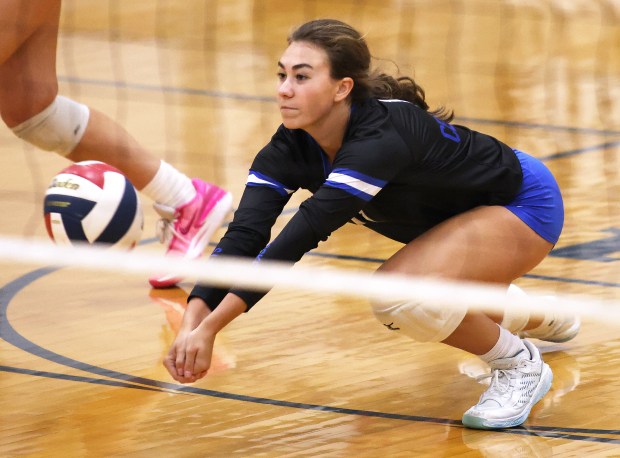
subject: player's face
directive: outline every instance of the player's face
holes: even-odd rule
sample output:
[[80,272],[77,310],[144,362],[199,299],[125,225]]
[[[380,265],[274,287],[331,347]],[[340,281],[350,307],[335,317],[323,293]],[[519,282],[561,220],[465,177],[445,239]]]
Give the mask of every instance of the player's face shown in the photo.
[[278,63],[278,71],[277,98],[284,126],[291,129],[298,129],[311,130],[321,125],[321,121],[325,119],[333,107],[336,95],[338,91],[339,83],[330,76],[330,66],[326,52],[318,47],[306,42],[293,42],[285,51]]

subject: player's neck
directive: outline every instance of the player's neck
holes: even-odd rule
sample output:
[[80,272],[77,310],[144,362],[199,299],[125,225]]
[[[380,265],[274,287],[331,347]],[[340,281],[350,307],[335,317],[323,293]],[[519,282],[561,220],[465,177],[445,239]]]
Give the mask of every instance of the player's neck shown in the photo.
[[335,106],[333,110],[330,111],[328,115],[322,118],[321,121],[310,127],[306,130],[318,143],[326,154],[331,162],[333,162],[337,153],[342,145],[347,128],[350,115],[350,106],[344,103]]

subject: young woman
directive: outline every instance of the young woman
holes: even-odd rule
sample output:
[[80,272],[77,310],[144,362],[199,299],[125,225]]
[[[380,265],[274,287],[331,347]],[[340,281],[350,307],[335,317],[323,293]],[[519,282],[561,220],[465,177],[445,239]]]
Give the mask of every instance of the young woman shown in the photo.
[[[213,254],[255,257],[295,262],[342,225],[353,220],[406,245],[381,265],[381,271],[508,285],[544,260],[558,239],[563,223],[563,205],[558,186],[549,171],[537,160],[486,135],[449,123],[452,116],[443,109],[429,112],[423,91],[410,77],[394,78],[370,69],[371,55],[363,38],[352,27],[335,20],[315,20],[302,25],[292,33],[278,65],[277,98],[283,122],[269,143],[258,153],[252,165],[245,190],[234,220]],[[528,314],[514,309],[500,318],[453,308],[437,310],[417,303],[373,303],[376,318],[419,341],[441,342],[480,356],[494,371],[491,386],[463,417],[464,425],[476,428],[502,428],[524,423],[532,406],[547,393],[553,375],[535,347],[512,332],[526,331],[537,337],[556,341],[568,340],[576,334],[580,324],[572,317],[530,320]],[[228,290],[198,284],[191,293],[183,324],[164,362],[175,381],[193,382],[204,376],[209,368],[215,335],[230,321],[253,306],[264,294],[235,288]],[[272,226],[294,190],[305,188],[313,193],[275,239],[268,244]]]
[[[168,242],[167,254],[192,258],[200,257],[210,237],[230,211],[232,203],[232,195],[219,187],[196,178],[192,179],[149,153],[121,126],[101,112],[59,94],[56,70],[56,55],[61,5],[61,0],[8,0],[2,2],[0,21],[0,114],[5,124],[20,138],[44,150],[55,152],[73,161],[96,160],[108,163],[122,171],[136,188],[155,201],[155,207],[164,219],[162,241]],[[148,279],[153,287],[169,287],[181,280],[171,273],[164,273]]]

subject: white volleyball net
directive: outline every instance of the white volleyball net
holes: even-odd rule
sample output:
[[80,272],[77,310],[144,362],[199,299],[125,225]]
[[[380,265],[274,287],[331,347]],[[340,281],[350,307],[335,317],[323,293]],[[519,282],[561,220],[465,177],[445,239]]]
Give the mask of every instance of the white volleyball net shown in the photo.
[[[620,324],[620,300],[604,299],[584,295],[552,293],[541,288],[528,291],[527,295],[506,294],[506,288],[484,284],[390,274],[375,273],[331,267],[316,267],[298,266],[291,268],[289,264],[264,261],[257,263],[242,259],[221,257],[193,260],[166,257],[150,252],[128,252],[108,249],[98,246],[57,246],[45,241],[0,238],[0,258],[5,262],[47,265],[53,267],[70,267],[93,270],[93,275],[103,272],[116,276],[132,275],[142,277],[170,272],[186,280],[205,283],[222,287],[232,286],[267,291],[276,286],[300,293],[311,294],[331,294],[380,301],[410,301],[444,307],[466,307],[471,311],[479,311],[501,315],[510,306],[528,310],[533,315],[544,315],[547,310],[552,312],[560,307],[562,312],[608,323]],[[554,300],[550,303],[547,298],[553,294]]]

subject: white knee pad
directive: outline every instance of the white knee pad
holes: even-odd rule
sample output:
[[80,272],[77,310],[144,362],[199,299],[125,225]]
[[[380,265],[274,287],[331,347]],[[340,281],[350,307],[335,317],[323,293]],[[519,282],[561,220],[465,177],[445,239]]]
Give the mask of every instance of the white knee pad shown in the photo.
[[[502,321],[500,325],[513,333],[516,333],[524,329],[530,318],[530,313],[527,308],[506,304]],[[526,293],[522,289],[515,285],[511,284],[508,289],[507,294],[517,296],[526,296]]]
[[89,107],[62,96],[57,96],[53,103],[41,112],[11,129],[15,135],[32,144],[44,150],[55,152],[66,157],[77,145],[81,140],[89,120]]
[[467,312],[467,306],[457,306],[443,307],[439,305],[427,305],[409,301],[393,304],[373,303],[372,308],[376,318],[388,329],[401,333],[419,342],[441,342],[451,335],[462,321]]

